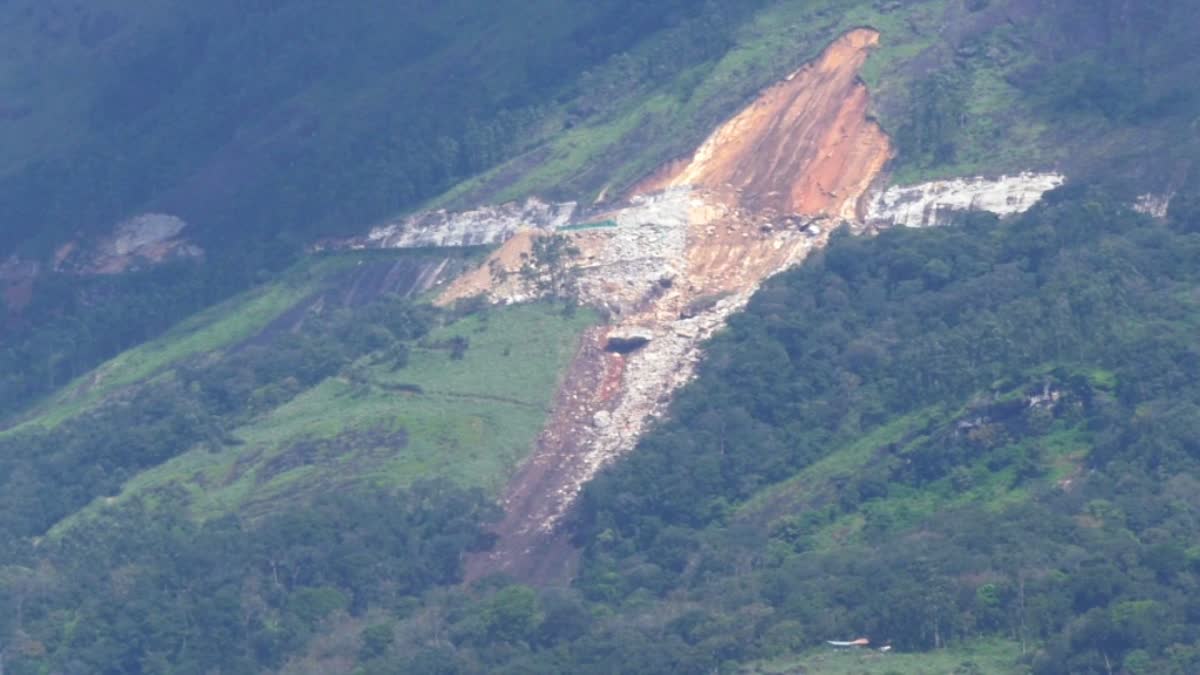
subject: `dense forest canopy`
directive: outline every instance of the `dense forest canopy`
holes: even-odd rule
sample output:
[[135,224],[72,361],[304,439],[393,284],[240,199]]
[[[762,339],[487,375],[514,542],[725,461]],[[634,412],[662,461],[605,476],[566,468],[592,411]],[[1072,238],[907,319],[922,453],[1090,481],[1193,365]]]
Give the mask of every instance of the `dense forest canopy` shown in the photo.
[[[139,664],[134,672],[255,671],[303,656],[310,637],[322,631],[358,630],[366,672],[618,672],[699,672],[812,645],[828,637],[864,633],[906,652],[933,649],[990,636],[1018,642],[1035,673],[1106,673],[1106,662],[1133,672],[1192,672],[1200,660],[1191,589],[1200,571],[1191,536],[1200,508],[1195,498],[1199,358],[1195,341],[1200,237],[1191,211],[1175,211],[1165,224],[1133,212],[1094,188],[1060,189],[1032,212],[1008,223],[971,216],[953,228],[838,237],[824,254],[771,282],[712,346],[699,380],[681,394],[668,419],[586,490],[574,527],[585,565],[572,591],[538,591],[497,579],[419,601],[403,599],[457,578],[451,567],[378,545],[377,536],[318,523],[397,523],[394,509],[429,508],[404,520],[419,530],[395,533],[435,557],[485,545],[486,501],[442,507],[438,499],[474,499],[445,486],[400,494],[314,502],[291,516],[257,521],[220,520],[195,529],[177,511],[187,496],[164,493],[152,503],[134,503],[31,550],[19,542],[50,524],[40,509],[21,520],[23,498],[7,509],[6,596],[12,608],[6,629],[25,642],[7,655],[12,672],[34,672],[47,662],[84,672],[98,664]],[[208,373],[183,370],[112,413],[85,421],[89,434],[133,455],[113,455],[111,472],[144,461],[160,448],[220,440],[220,427],[289,390],[271,385],[272,372],[319,379],[358,353],[397,354],[393,341],[418,339],[431,318],[368,305],[353,336],[321,321],[264,354],[234,352]],[[58,453],[34,452],[8,471],[65,514],[73,500],[113,489],[97,474],[79,474],[80,483],[37,467],[71,464],[72,424],[43,438],[6,439],[10,459],[41,442]],[[141,630],[114,615],[144,604],[143,616],[179,615],[184,624],[132,645],[113,630]],[[379,594],[381,578],[367,569],[408,569],[425,564],[435,576]],[[162,589],[203,582],[224,605],[188,609],[194,595],[162,596]],[[218,653],[202,651],[205,633],[227,624],[244,647]],[[293,545],[346,552],[296,568],[281,567]],[[79,610],[74,590],[96,574],[109,579],[102,593]],[[172,429],[120,421],[144,407]],[[63,640],[62,611],[75,606],[75,637]],[[268,542],[300,533],[312,540],[277,546]],[[154,409],[188,405],[201,416]],[[371,518],[372,505],[390,509],[388,518]],[[308,359],[312,349],[346,357]],[[88,576],[72,571],[88,559]]]
[[[168,210],[197,225],[208,248],[286,233],[291,237],[348,230],[414,206],[509,156],[537,131],[557,102],[575,97],[581,75],[667,27],[705,12],[736,20],[756,3],[610,0],[595,2],[436,2],[417,0],[390,3],[287,0],[280,2],[162,2],[106,8],[57,0],[50,2],[17,2],[0,10],[13,20],[6,30],[14,39],[13,66],[72,80],[87,102],[75,104],[70,120],[56,120],[54,93],[28,89],[14,74],[11,83],[23,96],[22,126],[42,113],[47,121],[80,125],[73,144],[0,165],[0,220],[6,228],[0,251],[47,252],[75,234],[102,231],[139,210]],[[14,149],[23,141],[12,124]],[[721,49],[718,35],[705,48]],[[678,63],[660,79],[689,64]],[[702,50],[688,58],[708,58]]]

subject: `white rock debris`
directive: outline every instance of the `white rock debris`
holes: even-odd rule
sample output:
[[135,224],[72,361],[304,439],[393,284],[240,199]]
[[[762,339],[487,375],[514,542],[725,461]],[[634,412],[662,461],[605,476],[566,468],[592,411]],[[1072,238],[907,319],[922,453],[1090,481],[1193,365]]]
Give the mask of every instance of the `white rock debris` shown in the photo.
[[979,177],[937,181],[909,186],[893,186],[875,196],[869,204],[866,219],[868,224],[878,227],[896,226],[923,227],[944,224],[947,212],[976,210],[989,212],[1002,216],[1024,212],[1037,203],[1046,192],[1063,184],[1065,180],[1062,174],[1024,172],[1013,176],[1003,176],[994,179]]
[[1158,219],[1165,219],[1168,214],[1170,204],[1175,194],[1157,194],[1147,193],[1137,197],[1133,207],[1135,211],[1145,214]]
[[[587,420],[587,424],[573,424],[567,442],[573,449],[557,457],[559,481],[521,525],[521,531],[551,533],[570,508],[582,487],[606,465],[633,448],[649,422],[663,414],[675,391],[694,377],[704,342],[723,326],[729,316],[745,305],[764,280],[803,259],[812,249],[822,246],[839,221],[792,217],[771,221],[749,217],[705,190],[676,188],[633,199],[627,207],[593,218],[612,221],[616,226],[571,232],[573,243],[581,250],[576,265],[580,300],[608,309],[612,317],[605,335],[609,351],[624,353],[618,394],[611,398],[590,391],[572,399],[568,409],[556,412],[562,419]],[[503,283],[492,287],[489,296],[495,303],[528,299],[528,289]]]
[[344,247],[353,249],[384,248],[455,247],[498,244],[508,239],[520,229],[554,230],[568,223],[576,212],[576,202],[548,203],[531,196],[523,202],[513,202],[492,206],[485,206],[462,212],[450,212],[443,210],[424,212],[373,228],[366,236],[344,242]]
[[674,392],[693,379],[703,354],[702,344],[725,324],[727,318],[746,304],[754,288],[724,299],[708,310],[693,317],[669,323],[658,328],[647,345],[627,357],[621,396],[614,409],[597,411],[594,415],[594,429],[582,431],[585,436],[579,444],[583,448],[578,467],[545,503],[545,518],[528,524],[545,533],[553,532],[573,504],[580,491],[604,467],[633,448],[649,423],[664,412]]
[[133,217],[116,225],[111,234],[98,242],[94,250],[85,255],[86,262],[75,261],[78,269],[86,273],[108,274],[123,272],[141,261],[157,263],[170,259],[199,257],[204,253],[199,247],[183,238],[182,233],[189,226],[184,220],[174,215],[158,213],[147,213]]

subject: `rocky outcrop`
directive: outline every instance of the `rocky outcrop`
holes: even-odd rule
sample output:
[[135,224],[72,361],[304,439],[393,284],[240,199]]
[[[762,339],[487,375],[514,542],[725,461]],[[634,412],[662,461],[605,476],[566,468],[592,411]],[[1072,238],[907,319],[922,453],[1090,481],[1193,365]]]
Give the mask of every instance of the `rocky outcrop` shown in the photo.
[[462,212],[450,212],[443,210],[424,212],[373,228],[366,236],[323,243],[318,249],[352,249],[454,247],[498,244],[507,240],[520,230],[529,229],[551,231],[568,223],[576,210],[576,202],[548,203],[532,197],[522,202],[512,202],[495,206],[486,206]]
[[44,265],[37,261],[12,257],[0,264],[0,293],[3,297],[5,308],[11,313],[19,313],[31,301],[34,283],[41,274],[47,271],[84,276],[117,274],[180,259],[199,258],[204,254],[201,248],[188,240],[183,234],[188,225],[182,219],[168,214],[148,213],[131,218],[116,225],[108,235],[93,241],[70,241],[58,247],[50,261]]
[[148,213],[131,218],[117,225],[111,234],[101,240],[90,250],[81,251],[71,245],[67,251],[61,250],[56,256],[56,268],[60,271],[72,271],[85,274],[115,274],[128,271],[144,264],[159,264],[170,260],[202,257],[203,250],[187,240],[182,234],[189,224],[172,214]]
[[1002,216],[1024,212],[1037,203],[1046,192],[1063,184],[1064,176],[1056,173],[1026,173],[1013,176],[1003,176],[994,179],[979,177],[937,181],[909,186],[895,186],[881,192],[870,201],[865,220],[868,224],[878,227],[900,226],[913,227],[925,227],[943,224],[949,214],[955,211],[986,211]]
[[1175,194],[1158,194],[1146,193],[1138,196],[1133,206],[1134,210],[1160,220],[1165,219],[1168,215],[1170,204]]

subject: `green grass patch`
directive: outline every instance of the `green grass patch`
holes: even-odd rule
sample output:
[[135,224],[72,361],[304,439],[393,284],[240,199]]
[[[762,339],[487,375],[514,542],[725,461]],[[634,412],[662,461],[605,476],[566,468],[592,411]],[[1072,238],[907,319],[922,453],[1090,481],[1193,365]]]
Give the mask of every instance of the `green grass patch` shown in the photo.
[[278,281],[248,291],[211,307],[180,323],[161,336],[120,354],[71,382],[36,408],[26,421],[1,434],[34,427],[52,428],[94,406],[119,389],[151,378],[183,360],[230,346],[251,337],[305,297],[317,291],[330,274],[353,264],[362,257],[356,253],[303,259],[282,275]]
[[[433,331],[411,355],[407,367],[393,372],[387,364],[372,364],[371,354],[355,365],[367,374],[367,382],[332,377],[232,433],[238,442],[215,452],[199,446],[128,481],[118,500],[138,495],[150,497],[167,486],[180,486],[189,497],[195,514],[202,519],[240,510],[257,515],[298,496],[362,482],[383,486],[404,486],[417,480],[437,477],[498,493],[517,464],[528,454],[552,404],[560,375],[573,355],[580,331],[597,320],[593,312],[581,310],[568,318],[557,306],[538,304],[496,308],[467,317]],[[453,359],[443,344],[454,337],[466,337],[470,345],[461,359]]]
[[880,448],[892,443],[898,443],[906,436],[944,413],[939,405],[897,418],[813,463],[790,479],[761,491],[739,508],[739,514],[748,516],[767,509],[774,504],[803,502],[827,487],[836,479],[849,477],[858,472],[868,463]]
[[[24,422],[0,433],[1,435],[38,427],[49,429],[95,406],[125,387],[150,380],[184,360],[224,349],[252,337],[297,303],[326,286],[334,275],[373,258],[394,258],[407,255],[427,255],[429,251],[364,251],[321,255],[303,259],[281,275],[277,281],[252,289],[202,311],[178,324],[161,336],[121,353],[88,373],[75,379],[37,406]],[[442,254],[483,258],[482,247]]]

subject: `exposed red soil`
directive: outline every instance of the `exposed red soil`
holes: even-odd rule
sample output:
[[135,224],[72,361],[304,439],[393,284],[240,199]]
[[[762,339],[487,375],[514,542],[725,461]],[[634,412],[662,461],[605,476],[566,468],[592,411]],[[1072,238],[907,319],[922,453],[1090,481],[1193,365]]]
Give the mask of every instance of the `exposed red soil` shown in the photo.
[[497,280],[494,278],[493,267],[507,275],[516,275],[520,270],[533,250],[533,240],[539,233],[529,230],[517,233],[489,255],[485,263],[474,270],[462,275],[451,282],[434,302],[439,305],[448,305],[458,300],[482,294],[495,289]]
[[867,117],[869,93],[857,76],[871,49],[878,43],[878,32],[859,28],[839,38],[815,61],[763,92],[754,102],[716,130],[686,163],[673,161],[641,185],[643,189],[688,185],[713,189],[730,188],[742,194],[741,204],[752,209],[813,216],[854,217],[859,201],[892,153],[890,142],[883,130]]

